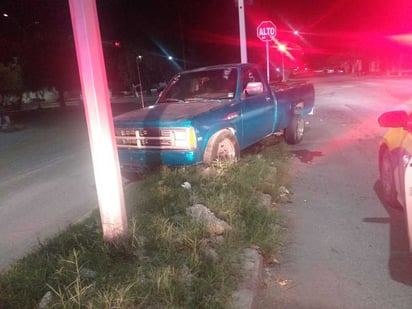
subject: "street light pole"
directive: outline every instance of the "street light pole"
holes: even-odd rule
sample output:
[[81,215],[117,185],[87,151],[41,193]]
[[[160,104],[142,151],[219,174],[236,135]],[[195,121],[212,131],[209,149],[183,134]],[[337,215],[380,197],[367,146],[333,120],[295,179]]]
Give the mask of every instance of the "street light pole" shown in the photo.
[[281,54],[282,70],[282,80],[283,82],[286,81],[285,74],[284,56],[284,52],[285,54],[287,47],[286,49],[286,45],[282,44],[279,44],[278,49],[279,50]]
[[140,93],[142,109],[144,106],[144,100],[142,87],[142,83],[140,71],[140,67],[139,62],[142,58],[141,54],[140,56],[139,54],[136,58],[137,68],[138,72],[138,76],[140,87]]

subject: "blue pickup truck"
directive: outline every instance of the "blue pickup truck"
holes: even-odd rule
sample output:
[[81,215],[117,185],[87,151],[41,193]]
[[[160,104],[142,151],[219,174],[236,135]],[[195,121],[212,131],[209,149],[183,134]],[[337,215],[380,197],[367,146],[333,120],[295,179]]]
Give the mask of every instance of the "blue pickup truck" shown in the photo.
[[227,64],[196,69],[182,72],[173,77],[154,105],[118,116],[114,119],[116,140],[121,168],[125,170],[136,170],[146,165],[190,165],[202,163],[209,164],[216,160],[237,160],[240,156],[240,151],[272,134],[281,133],[288,144],[296,144],[302,139],[304,128],[303,116],[313,112],[314,100],[314,89],[312,84],[304,82],[294,83],[279,83],[269,84],[259,66],[252,64]]

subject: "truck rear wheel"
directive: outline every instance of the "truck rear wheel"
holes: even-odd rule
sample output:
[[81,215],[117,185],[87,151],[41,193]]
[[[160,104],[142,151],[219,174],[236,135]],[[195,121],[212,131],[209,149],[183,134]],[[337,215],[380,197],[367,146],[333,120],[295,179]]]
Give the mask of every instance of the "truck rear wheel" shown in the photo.
[[228,130],[224,130],[215,134],[210,138],[205,151],[203,158],[203,162],[206,164],[210,164],[215,160],[231,162],[236,162],[240,157],[240,152],[239,145],[236,138],[233,133]]
[[291,119],[290,123],[286,129],[285,128],[284,136],[286,143],[293,145],[298,143],[302,140],[305,127],[304,118],[300,115],[293,115]]

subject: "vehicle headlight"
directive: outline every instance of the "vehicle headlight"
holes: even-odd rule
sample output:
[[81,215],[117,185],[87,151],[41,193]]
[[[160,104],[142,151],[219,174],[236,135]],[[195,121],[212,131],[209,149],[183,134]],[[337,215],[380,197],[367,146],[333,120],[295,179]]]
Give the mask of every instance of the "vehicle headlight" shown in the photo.
[[192,128],[172,129],[172,131],[174,140],[174,144],[177,148],[181,148],[190,149],[196,148],[196,136],[194,128],[190,127]]

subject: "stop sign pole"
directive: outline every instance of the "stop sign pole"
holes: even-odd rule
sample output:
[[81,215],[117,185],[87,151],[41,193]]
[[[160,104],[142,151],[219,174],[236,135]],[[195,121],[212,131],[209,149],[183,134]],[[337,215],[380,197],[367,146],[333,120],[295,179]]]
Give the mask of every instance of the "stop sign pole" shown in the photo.
[[257,30],[257,36],[261,41],[266,42],[266,57],[267,69],[266,67],[267,73],[267,77],[268,83],[270,80],[269,59],[269,43],[276,35],[276,27],[272,21],[263,21],[258,25]]

